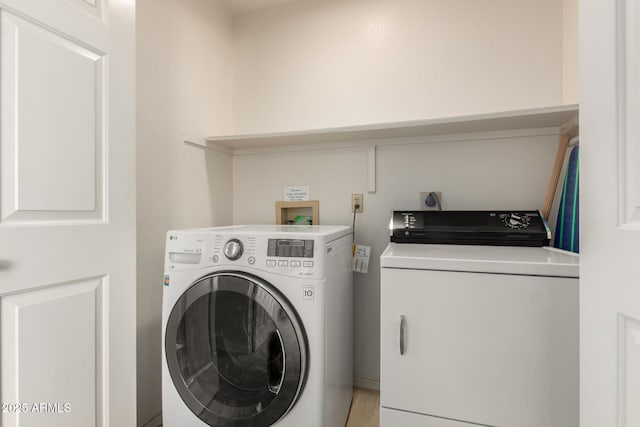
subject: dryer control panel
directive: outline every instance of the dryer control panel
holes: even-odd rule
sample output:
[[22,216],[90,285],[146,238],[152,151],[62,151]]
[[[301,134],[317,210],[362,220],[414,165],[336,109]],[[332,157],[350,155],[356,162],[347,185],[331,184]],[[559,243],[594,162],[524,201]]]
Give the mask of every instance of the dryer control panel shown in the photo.
[[550,229],[543,215],[538,211],[393,211],[390,225],[390,241],[398,243],[450,244],[477,245],[522,246],[539,247],[548,245],[551,237]]

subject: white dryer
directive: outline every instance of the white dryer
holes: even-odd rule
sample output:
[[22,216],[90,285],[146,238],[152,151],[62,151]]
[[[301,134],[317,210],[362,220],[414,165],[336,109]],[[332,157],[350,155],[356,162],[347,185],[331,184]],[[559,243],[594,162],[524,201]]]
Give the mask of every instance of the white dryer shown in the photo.
[[352,311],[351,228],[343,226],[232,226],[215,228],[171,231],[167,234],[162,318],[163,346],[162,368],[163,426],[170,427],[234,426],[325,427],[344,427],[352,397]]
[[381,427],[468,427],[479,426],[538,427],[579,427],[579,353],[578,279],[579,259],[577,255],[551,248],[414,244],[390,243],[381,258]]

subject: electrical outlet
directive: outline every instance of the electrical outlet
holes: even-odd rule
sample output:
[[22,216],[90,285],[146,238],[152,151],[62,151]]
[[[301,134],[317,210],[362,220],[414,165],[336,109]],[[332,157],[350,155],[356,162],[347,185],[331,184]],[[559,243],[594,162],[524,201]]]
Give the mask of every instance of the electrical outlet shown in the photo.
[[420,192],[420,210],[442,210],[442,193],[437,191],[428,191],[426,192]]
[[352,212],[362,213],[363,211],[363,196],[362,192],[357,194],[352,194]]

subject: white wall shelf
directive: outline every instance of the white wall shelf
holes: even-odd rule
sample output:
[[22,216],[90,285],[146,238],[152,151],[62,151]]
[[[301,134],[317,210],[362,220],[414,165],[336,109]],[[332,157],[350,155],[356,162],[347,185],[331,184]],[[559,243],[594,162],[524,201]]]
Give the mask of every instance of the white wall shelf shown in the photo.
[[214,136],[203,138],[186,140],[185,143],[196,147],[218,151],[233,155],[239,155],[269,152],[300,151],[361,146],[369,146],[369,192],[375,192],[375,147],[380,145],[455,141],[466,140],[480,140],[490,138],[523,136],[535,129],[535,134],[540,134],[540,129],[548,130],[549,134],[559,133],[559,129],[564,125],[576,120],[578,116],[578,105],[573,104],[541,108],[421,120],[384,123],[308,130],[240,135]]
[[483,114],[398,122],[385,123],[285,132],[263,133],[243,135],[212,136],[199,140],[190,140],[185,142],[195,145],[240,155],[251,149],[263,149],[281,147],[298,148],[304,150],[303,146],[340,142],[369,141],[405,138],[438,136],[443,135],[559,127],[578,116],[578,104]]

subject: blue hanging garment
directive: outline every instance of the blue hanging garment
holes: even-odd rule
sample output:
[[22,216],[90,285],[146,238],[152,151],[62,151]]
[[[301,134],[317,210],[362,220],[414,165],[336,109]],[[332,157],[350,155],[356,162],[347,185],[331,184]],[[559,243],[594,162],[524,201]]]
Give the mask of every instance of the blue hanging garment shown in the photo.
[[558,213],[554,243],[554,247],[578,253],[579,251],[579,147],[575,146],[572,150],[568,161],[561,199]]

